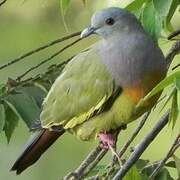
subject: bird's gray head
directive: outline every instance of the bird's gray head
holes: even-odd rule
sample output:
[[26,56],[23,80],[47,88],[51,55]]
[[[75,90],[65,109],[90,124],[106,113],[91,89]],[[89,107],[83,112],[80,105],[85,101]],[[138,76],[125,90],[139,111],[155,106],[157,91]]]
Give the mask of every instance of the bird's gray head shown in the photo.
[[137,20],[134,15],[133,15],[129,12],[127,10],[115,7],[111,7],[111,8],[104,9],[95,13],[92,17],[90,27],[86,28],[81,34],[81,38],[84,38],[92,34],[96,34],[102,36],[100,37],[106,38],[116,33],[124,31],[128,31],[130,28],[132,29],[137,26],[139,26],[139,24]]

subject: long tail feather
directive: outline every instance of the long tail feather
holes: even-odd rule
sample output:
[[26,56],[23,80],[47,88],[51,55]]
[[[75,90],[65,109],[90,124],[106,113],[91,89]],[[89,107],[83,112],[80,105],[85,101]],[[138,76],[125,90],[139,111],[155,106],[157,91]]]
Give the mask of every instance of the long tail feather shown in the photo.
[[22,153],[19,157],[14,164],[11,169],[12,171],[16,171],[16,174],[19,174],[27,168],[36,162],[45,151],[62,135],[65,131],[63,128],[57,131],[49,131],[48,129],[44,129],[40,130],[34,134],[33,133],[33,137],[27,144],[27,145]]

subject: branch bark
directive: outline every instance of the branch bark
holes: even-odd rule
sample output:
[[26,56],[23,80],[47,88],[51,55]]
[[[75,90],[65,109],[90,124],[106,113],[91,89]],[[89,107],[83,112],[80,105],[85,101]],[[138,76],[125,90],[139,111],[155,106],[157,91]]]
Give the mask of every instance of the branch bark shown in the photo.
[[180,41],[178,41],[174,43],[166,56],[167,68],[168,69],[175,56],[179,54],[180,52]]
[[172,157],[175,152],[180,146],[180,133],[175,140],[173,144],[167,154],[164,159],[162,159],[156,168],[152,173],[149,178],[153,180],[157,175],[160,170],[164,165],[169,158]]
[[180,35],[180,29],[170,34],[167,39],[170,40],[176,36]]
[[4,1],[0,2],[0,7],[8,1],[6,0],[2,0]]
[[126,151],[129,146],[133,141],[143,127],[145,123],[149,116],[150,112],[150,111],[146,113],[145,113],[142,119],[135,130],[127,141],[125,145],[124,143],[124,145],[121,149],[118,154],[121,159],[122,156]]
[[99,145],[95,148],[95,149],[90,152],[89,154],[80,165],[75,171],[70,173],[66,176],[65,175],[64,180],[77,180],[79,179],[86,174],[89,173],[90,170],[94,168],[97,164],[104,156],[107,152],[107,150],[102,150]]
[[154,139],[161,131],[166,125],[168,122],[168,120],[169,112],[167,112],[154,127],[151,132],[147,135],[135,149],[134,151],[126,162],[123,166],[117,173],[114,177],[113,180],[122,180],[122,179],[126,174],[129,170],[135,163],[146,149],[151,143]]
[[81,40],[81,38],[78,38],[78,39],[67,45],[52,55],[35,66],[34,66],[30,68],[22,74],[23,75],[18,76],[16,80],[19,81],[30,72],[36,69],[42,65],[48,62],[52,59],[57,56],[64,51],[75,44]]
[[24,54],[17,58],[16,58],[9,62],[5,64],[0,66],[0,70],[1,70],[16,63],[21,61],[25,58],[34,54],[43,50],[52,46],[56,44],[72,38],[80,35],[81,32],[77,32],[73,33],[69,35],[53,41],[49,42],[49,43],[38,48],[28,52]]

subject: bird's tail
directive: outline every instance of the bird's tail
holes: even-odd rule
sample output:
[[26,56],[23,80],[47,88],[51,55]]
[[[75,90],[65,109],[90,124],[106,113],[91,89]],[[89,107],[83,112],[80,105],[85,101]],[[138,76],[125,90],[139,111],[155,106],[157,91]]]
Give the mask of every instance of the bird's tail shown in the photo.
[[19,174],[27,168],[36,162],[45,151],[63,134],[66,131],[62,128],[57,131],[49,131],[48,129],[44,129],[37,131],[29,141],[26,146],[24,150],[14,164],[11,169],[12,171],[16,171],[16,174]]

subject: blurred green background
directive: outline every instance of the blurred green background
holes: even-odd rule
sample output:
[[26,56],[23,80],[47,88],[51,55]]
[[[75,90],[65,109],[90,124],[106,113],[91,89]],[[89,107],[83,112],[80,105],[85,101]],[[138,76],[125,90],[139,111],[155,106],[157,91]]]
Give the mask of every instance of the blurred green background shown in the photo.
[[[12,59],[32,49],[40,46],[49,41],[56,39],[65,35],[68,33],[79,31],[86,27],[90,22],[90,18],[95,10],[110,6],[117,6],[124,7],[128,0],[103,0],[87,0],[87,5],[84,7],[81,0],[73,0],[65,17],[69,32],[66,31],[63,24],[60,9],[60,0],[9,0],[4,6],[0,8],[0,64],[3,64]],[[75,168],[82,160],[97,142],[81,142],[74,137],[67,134],[57,141],[39,161],[33,166],[27,170],[22,175],[18,176],[8,170],[16,159],[30,134],[23,122],[20,122],[9,144],[8,145],[3,134],[0,135],[0,180],[8,179],[19,180],[55,180],[60,179],[67,173]],[[170,127],[166,127],[163,131],[143,155],[143,158],[153,160],[158,160],[164,156],[168,150],[179,130],[178,128],[172,131]],[[30,57],[21,62],[0,71],[0,77],[1,83],[6,81],[8,77],[14,78],[24,72],[25,70],[41,61],[59,49],[63,45],[56,45],[56,46],[45,51]],[[32,72],[29,76],[36,74],[36,73],[45,71],[50,64],[63,61],[70,55],[76,53],[96,40],[93,36],[88,40],[82,41],[61,55],[51,61],[51,62]],[[138,143],[153,126],[160,116],[159,111],[157,110],[153,117],[151,117],[142,131],[135,141],[134,145]],[[137,122],[134,122],[129,125],[127,130],[122,133],[119,138],[119,145],[123,144],[137,124]],[[180,17],[178,11],[173,18],[173,26],[175,29],[180,28]],[[172,45],[165,40],[160,41],[160,45],[166,55],[167,49]],[[109,153],[102,163],[107,162],[111,160],[111,153]],[[177,177],[177,173],[171,169],[171,172],[174,177]],[[175,154],[180,157],[180,150]]]

